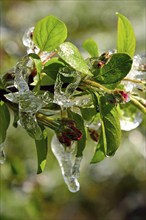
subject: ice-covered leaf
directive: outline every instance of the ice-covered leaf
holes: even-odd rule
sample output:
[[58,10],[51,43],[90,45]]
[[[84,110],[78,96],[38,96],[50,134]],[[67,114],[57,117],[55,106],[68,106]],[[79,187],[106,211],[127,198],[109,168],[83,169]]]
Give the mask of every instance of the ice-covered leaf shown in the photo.
[[130,56],[133,57],[135,52],[136,42],[134,31],[132,26],[129,20],[124,16],[122,14],[116,13],[118,16],[118,34],[117,39],[118,37],[117,42],[117,52],[122,53],[126,53]]
[[96,76],[96,80],[101,83],[104,84],[113,84],[122,80],[129,72],[131,68],[132,62],[132,60],[129,55],[122,53],[116,53],[118,54],[113,54],[109,62],[102,67],[104,68],[101,68],[100,73]]
[[58,55],[67,63],[73,68],[78,71],[82,73],[83,76],[87,75],[92,76],[92,74],[89,70],[88,66],[81,55],[77,47],[71,43],[70,42],[66,42],[64,43],[63,43],[59,46],[58,51]]
[[[47,152],[47,142],[48,144],[47,139],[48,138],[44,135],[46,134],[44,134],[42,139],[40,140],[35,140],[35,142],[37,153],[38,163],[37,174],[41,173],[44,169],[46,164]],[[45,131],[44,129],[43,134]]]
[[8,109],[6,105],[3,101],[0,101],[0,144],[3,143],[6,137],[6,133],[10,122],[10,114]]
[[97,99],[99,99],[99,103],[101,122],[101,130],[100,139],[97,145],[97,147],[93,158],[91,162],[94,163],[98,162],[102,159],[104,159],[104,155],[107,156],[112,156],[120,145],[121,137],[121,131],[120,126],[119,115],[117,109],[117,107],[113,104],[109,102],[110,97],[108,97],[102,96]]
[[35,27],[33,34],[33,38],[34,42],[39,48],[42,51],[51,51],[58,47],[61,43],[63,43],[67,36],[67,29],[64,23],[57,18],[53,16],[47,16],[38,22]]
[[91,38],[88,39],[83,42],[83,45],[82,45],[85,50],[93,57],[97,57],[98,55],[98,47],[95,41]]
[[77,142],[77,152],[76,157],[81,157],[83,155],[83,151],[86,145],[86,133],[84,125],[84,122],[81,116],[78,114],[70,110],[68,110],[68,112],[69,118],[75,121],[78,129],[82,132],[82,138],[78,141]]

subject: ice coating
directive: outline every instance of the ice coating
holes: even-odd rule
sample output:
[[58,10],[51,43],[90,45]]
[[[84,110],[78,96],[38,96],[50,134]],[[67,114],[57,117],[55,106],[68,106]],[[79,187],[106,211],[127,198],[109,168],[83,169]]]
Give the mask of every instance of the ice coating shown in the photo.
[[128,117],[128,115],[124,115],[121,117],[120,122],[121,130],[128,131],[132,130],[138,127],[142,121],[143,117],[142,118],[142,113],[139,111],[137,111],[134,115],[134,116],[129,115]]
[[82,157],[76,157],[75,160],[72,170],[72,174],[75,178],[79,178],[80,172],[80,166],[82,159]]
[[6,157],[4,149],[3,150],[4,146],[3,144],[4,143],[0,144],[0,163],[1,165],[4,164],[4,163],[6,159]]
[[[145,81],[146,79],[146,55],[144,52],[143,54],[134,56],[133,61],[132,68],[128,75],[127,74],[126,78],[134,80]],[[127,131],[129,131],[138,127],[142,121],[143,117],[142,113],[138,110],[135,110],[135,112],[128,112],[123,110],[121,110],[122,115],[120,121],[121,129]],[[123,81],[124,86],[126,91],[132,93],[139,95],[140,91],[144,91],[145,89],[145,85],[142,83],[137,83],[130,81]],[[143,102],[145,102],[145,99],[143,99]]]
[[[126,77],[126,78],[140,80],[146,80],[146,54],[144,53],[140,55],[135,55],[133,59],[133,62],[131,70],[127,76]],[[137,84],[133,82],[129,81],[123,81],[124,86],[126,91],[128,92],[132,92],[137,90],[135,89],[139,89],[143,90],[144,89],[144,85],[140,84]]]
[[54,100],[53,102],[59,105],[63,108],[65,108],[70,107],[75,105],[75,100],[73,99],[72,98],[74,92],[79,84],[79,83],[81,79],[81,78],[80,74],[74,73],[76,74],[75,81],[69,84],[66,88],[65,92],[62,91],[62,87],[63,83],[61,80],[61,74],[58,74],[56,80],[54,90]]
[[38,140],[42,138],[42,133],[41,129],[38,124],[35,115],[35,113],[50,102],[51,100],[46,92],[42,95],[36,96],[33,92],[29,90],[29,87],[27,83],[28,77],[31,73],[33,66],[33,62],[28,56],[24,56],[17,64],[15,70],[15,75],[14,84],[18,91],[17,93],[9,94],[5,96],[9,100],[19,104],[19,110],[20,124],[26,129],[30,136]]
[[[69,191],[74,193],[80,190],[80,185],[77,179],[77,176],[79,176],[79,170],[80,160],[76,160],[74,165],[73,166],[74,158],[73,160],[72,150],[66,149],[65,148],[59,141],[56,136],[57,135],[54,135],[51,143],[51,147],[52,151],[57,159],[61,169],[62,175],[66,184],[68,187]],[[74,170],[74,174],[73,172]]]
[[27,54],[34,53],[38,54],[40,50],[34,43],[32,39],[33,37],[33,35],[34,27],[32,27],[27,30],[26,31],[23,36],[22,41],[25,47],[26,45],[27,49],[27,53],[29,53]]

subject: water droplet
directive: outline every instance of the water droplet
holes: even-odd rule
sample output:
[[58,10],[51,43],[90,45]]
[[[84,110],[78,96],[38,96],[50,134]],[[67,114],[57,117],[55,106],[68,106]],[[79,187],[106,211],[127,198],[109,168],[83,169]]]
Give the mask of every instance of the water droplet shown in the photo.
[[77,179],[76,174],[78,169],[78,165],[76,165],[80,162],[78,161],[77,160],[74,166],[75,174],[74,176],[73,171],[73,149],[69,148],[67,148],[65,149],[64,147],[59,141],[56,136],[55,134],[54,136],[51,143],[51,147],[52,151],[57,159],[61,169],[62,175],[66,184],[68,187],[69,191],[74,192],[75,192],[79,191],[80,187],[80,185]]
[[3,144],[4,143],[0,144],[0,163],[1,165],[4,164],[5,160],[6,160],[6,156],[5,152],[3,148]]

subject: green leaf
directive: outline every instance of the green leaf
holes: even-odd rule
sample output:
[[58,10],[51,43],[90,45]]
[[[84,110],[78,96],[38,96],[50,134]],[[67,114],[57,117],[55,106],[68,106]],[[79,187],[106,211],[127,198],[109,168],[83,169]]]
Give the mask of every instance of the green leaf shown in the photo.
[[2,82],[2,79],[0,77],[0,89],[4,89],[4,86]]
[[68,110],[68,114],[69,118],[75,121],[78,129],[82,132],[82,136],[81,140],[77,141],[77,152],[76,157],[81,157],[83,155],[83,151],[86,145],[86,133],[84,125],[84,122],[81,116],[78,114],[70,110]]
[[98,47],[96,43],[93,39],[89,38],[91,39],[88,39],[84,41],[82,46],[83,46],[84,49],[93,57],[97,57],[98,55]]
[[57,48],[60,44],[64,42],[67,36],[67,29],[64,23],[55,17],[53,16],[47,16],[38,22],[35,27],[33,34],[33,39],[34,43],[38,46],[41,51],[51,51]]
[[37,153],[38,163],[37,174],[41,173],[44,169],[46,164],[47,152],[47,138],[45,133],[45,129],[43,132],[44,135],[42,139],[40,140],[35,140],[35,142]]
[[106,142],[105,131],[104,126],[102,121],[101,125],[102,123],[101,127],[101,131],[99,141],[97,145],[96,150],[93,157],[91,161],[91,163],[96,163],[101,161],[106,157],[105,154],[106,146],[107,148]]
[[102,67],[104,68],[101,68],[100,73],[96,76],[96,80],[101,83],[104,84],[113,84],[122,80],[129,72],[131,68],[132,62],[132,60],[130,56],[126,54],[122,53],[116,53],[118,54],[113,54],[109,62]]
[[42,70],[42,63],[40,57],[36,54],[32,53],[28,55],[34,60],[32,61],[34,61],[37,72],[38,75],[39,73],[39,76]]
[[0,101],[0,144],[3,143],[6,137],[6,133],[10,122],[10,114],[8,109],[6,105],[3,101]]
[[60,68],[64,66],[64,63],[58,60],[58,58],[53,58],[51,59],[45,64],[43,72],[44,72],[48,75],[44,77],[43,78],[41,81],[41,85],[46,85],[44,84],[45,82],[45,77],[46,79],[46,84],[48,81],[48,85],[50,85],[54,84],[58,73]]
[[121,138],[121,130],[120,126],[119,115],[117,109],[117,107],[113,104],[109,102],[110,98],[110,96],[109,94],[106,98],[105,96],[98,97],[99,101],[100,114],[101,120],[101,132],[99,142],[98,142],[96,150],[92,160],[91,163],[94,163],[98,162],[102,159],[104,159],[104,156],[112,156],[118,148],[120,144]]
[[134,31],[132,26],[129,20],[124,16],[118,13],[116,13],[118,16],[118,28],[117,45],[117,51],[120,53],[126,53],[130,56],[133,57],[135,52],[136,42]]
[[64,42],[66,43],[61,44],[58,49],[58,55],[68,64],[73,68],[78,71],[82,73],[84,76],[87,75],[92,76],[92,74],[89,70],[88,66],[81,55],[77,47],[71,43],[69,42]]
[[90,107],[86,108],[80,108],[81,113],[84,120],[89,121],[93,118],[96,114],[97,113],[95,108],[93,107]]

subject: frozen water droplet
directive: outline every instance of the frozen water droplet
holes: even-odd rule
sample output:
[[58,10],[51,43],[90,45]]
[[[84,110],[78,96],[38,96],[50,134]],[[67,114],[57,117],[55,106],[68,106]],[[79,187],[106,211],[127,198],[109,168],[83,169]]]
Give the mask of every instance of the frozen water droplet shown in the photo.
[[5,160],[6,160],[6,156],[5,152],[3,148],[3,144],[4,143],[0,144],[0,163],[1,165],[4,164]]
[[[55,134],[54,136],[51,143],[51,147],[52,151],[54,154],[61,168],[61,170],[64,180],[68,187],[69,191],[74,192],[75,192],[79,191],[80,187],[80,185],[77,179],[73,174],[72,172],[73,168],[73,158],[72,151],[69,149],[65,149],[64,147],[59,141],[56,136]],[[77,170],[76,168],[75,170]]]
[[123,113],[123,114],[120,120],[120,125],[122,130],[127,131],[133,130],[134,129],[138,127],[142,121],[142,113],[138,111],[135,113],[133,114],[135,115],[128,115],[124,114],[124,112],[122,109]]

